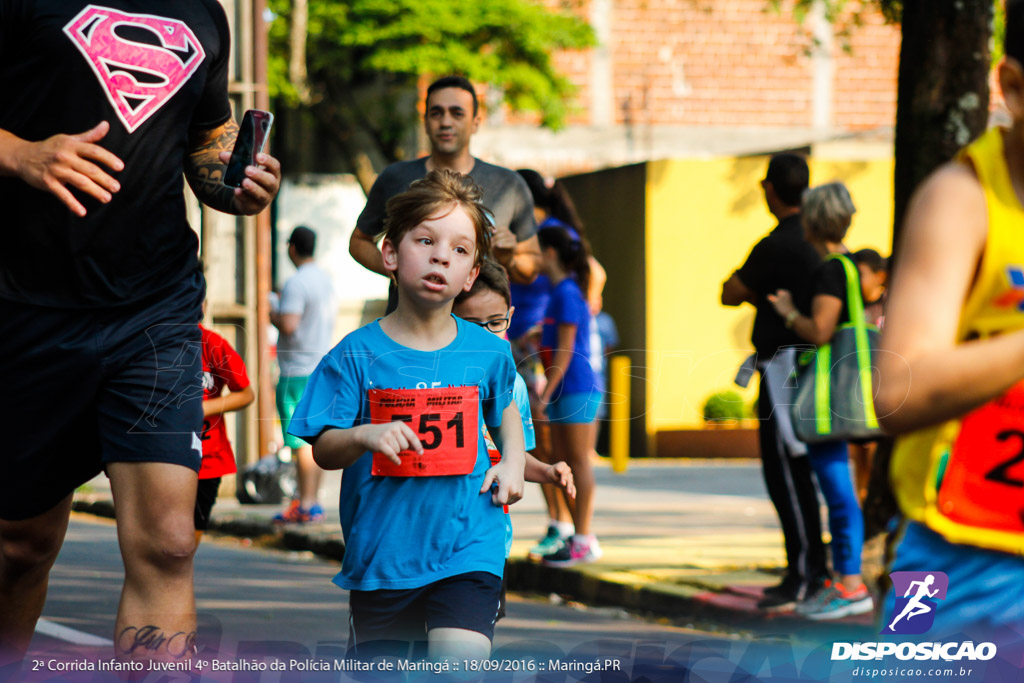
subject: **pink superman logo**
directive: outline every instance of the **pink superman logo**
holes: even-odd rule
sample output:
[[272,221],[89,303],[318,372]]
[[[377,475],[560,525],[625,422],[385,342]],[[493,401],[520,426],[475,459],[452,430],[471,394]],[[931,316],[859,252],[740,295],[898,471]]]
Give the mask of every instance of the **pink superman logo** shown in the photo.
[[89,4],[63,29],[84,56],[104,88],[108,98],[128,132],[132,133],[173,97],[204,61],[205,54],[201,44],[189,27],[179,20],[140,14],[131,14]]

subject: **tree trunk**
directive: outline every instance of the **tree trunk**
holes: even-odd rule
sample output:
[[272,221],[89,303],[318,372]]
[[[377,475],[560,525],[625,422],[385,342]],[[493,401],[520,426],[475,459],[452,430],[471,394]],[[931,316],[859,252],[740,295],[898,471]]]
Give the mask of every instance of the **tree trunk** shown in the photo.
[[293,0],[289,37],[289,78],[295,88],[301,103],[309,107],[312,103],[312,94],[308,79],[306,55],[306,47],[308,39],[308,0]]
[[[908,203],[915,188],[930,172],[953,157],[959,150],[985,130],[988,121],[990,52],[994,4],[991,0],[904,0],[902,8],[902,40],[899,71],[895,153],[893,254],[898,257],[899,236]],[[881,443],[875,457],[865,506],[866,538],[882,532],[889,519],[897,513],[896,503],[889,489],[888,474],[892,443]]]
[[955,153],[983,131],[988,121],[990,50],[994,5],[992,0],[904,0],[902,14],[902,40],[898,81],[898,99],[895,144],[895,183],[894,248],[898,248],[898,238],[908,201],[917,185],[933,170],[953,157]]

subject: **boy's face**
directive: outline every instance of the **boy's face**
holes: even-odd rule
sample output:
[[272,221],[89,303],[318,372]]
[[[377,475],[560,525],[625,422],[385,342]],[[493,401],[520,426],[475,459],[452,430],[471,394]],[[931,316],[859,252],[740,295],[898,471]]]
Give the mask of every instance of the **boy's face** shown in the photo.
[[[507,323],[515,309],[510,308],[500,294],[492,290],[485,289],[460,302],[453,310],[454,314],[469,322],[479,324],[496,336],[504,340],[506,336]],[[493,326],[499,330],[490,329]]]
[[471,288],[479,269],[476,263],[476,232],[474,224],[461,206],[446,208],[406,233],[397,246],[385,239],[381,246],[385,269],[394,274],[402,297],[410,297],[425,304],[449,303],[462,291]]

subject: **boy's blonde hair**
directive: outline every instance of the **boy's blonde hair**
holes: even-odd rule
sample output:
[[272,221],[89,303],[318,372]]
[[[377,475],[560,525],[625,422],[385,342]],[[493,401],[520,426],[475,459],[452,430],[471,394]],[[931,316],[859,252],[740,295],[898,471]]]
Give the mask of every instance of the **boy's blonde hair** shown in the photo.
[[460,205],[474,224],[476,240],[475,265],[480,265],[490,253],[491,222],[485,208],[481,203],[482,189],[468,176],[447,170],[433,170],[422,179],[412,182],[408,190],[391,198],[386,205],[386,216],[384,222],[384,237],[396,248],[406,233],[445,210],[449,211]]

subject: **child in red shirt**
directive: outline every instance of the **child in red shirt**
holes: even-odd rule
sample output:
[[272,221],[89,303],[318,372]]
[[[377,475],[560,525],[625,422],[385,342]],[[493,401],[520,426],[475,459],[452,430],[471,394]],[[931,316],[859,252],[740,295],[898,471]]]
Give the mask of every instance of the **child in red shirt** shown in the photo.
[[[200,469],[196,504],[194,516],[197,544],[208,525],[213,505],[223,476],[236,472],[237,468],[223,417],[224,413],[243,409],[254,401],[255,395],[248,378],[244,361],[226,339],[200,325],[202,336],[202,357],[204,398],[203,403],[204,417],[202,437],[202,464]],[[228,393],[223,394],[226,386]]]

